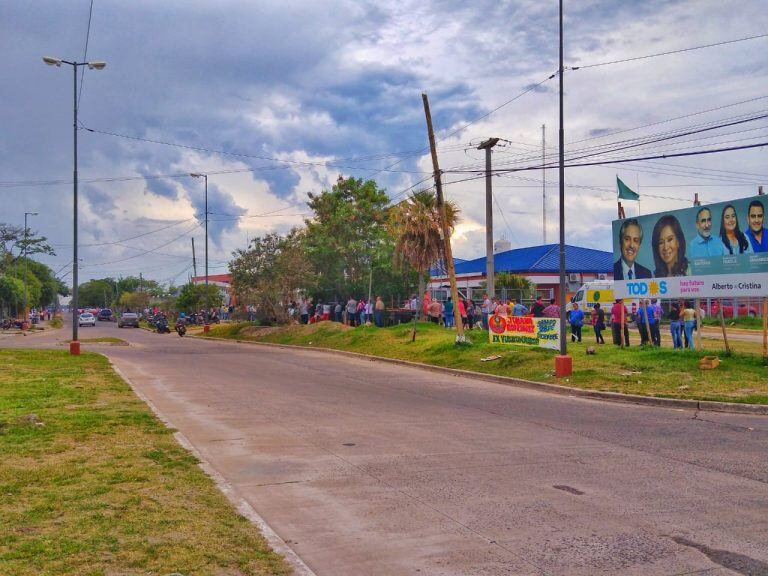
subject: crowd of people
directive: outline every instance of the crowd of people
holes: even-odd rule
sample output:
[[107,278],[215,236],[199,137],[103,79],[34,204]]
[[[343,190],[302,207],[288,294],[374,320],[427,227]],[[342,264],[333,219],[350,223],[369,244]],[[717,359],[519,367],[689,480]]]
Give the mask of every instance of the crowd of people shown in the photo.
[[[412,314],[420,310],[428,321],[452,330],[459,320],[465,330],[487,330],[490,316],[531,316],[535,318],[560,318],[560,307],[553,297],[546,302],[540,296],[529,306],[515,299],[503,299],[485,294],[481,300],[460,297],[457,305],[450,296],[442,302],[427,295],[421,300],[415,295],[405,301],[399,311],[408,311]],[[613,343],[618,346],[630,346],[630,327],[634,324],[639,336],[640,345],[661,346],[661,323],[665,314],[660,302],[656,299],[639,302],[630,312],[623,300],[619,299],[608,310],[597,303],[590,309],[583,309],[575,302],[566,315],[572,342],[582,342],[584,326],[591,326],[597,344],[605,344],[604,331],[610,330]],[[300,324],[312,324],[322,321],[333,321],[351,326],[370,325],[381,327],[385,326],[387,309],[381,295],[368,300],[364,297],[356,298],[351,296],[346,302],[314,300],[310,297],[290,302],[288,309],[289,319]],[[667,316],[674,349],[694,348],[693,334],[697,329],[697,317],[703,316],[703,311],[694,309],[692,302],[682,300],[672,303]]]

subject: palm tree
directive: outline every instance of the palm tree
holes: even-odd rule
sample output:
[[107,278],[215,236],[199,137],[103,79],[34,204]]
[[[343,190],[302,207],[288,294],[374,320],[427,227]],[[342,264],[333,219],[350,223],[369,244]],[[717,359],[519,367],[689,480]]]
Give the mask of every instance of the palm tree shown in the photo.
[[[425,277],[431,266],[440,261],[444,253],[444,245],[441,232],[440,217],[435,196],[427,190],[414,192],[411,197],[397,205],[390,213],[389,227],[396,239],[394,255],[396,264],[402,265],[406,263],[417,270],[419,286],[419,302],[425,290]],[[453,231],[459,219],[459,210],[456,204],[450,201],[445,203],[446,216],[449,229]],[[415,316],[420,315],[418,309]]]

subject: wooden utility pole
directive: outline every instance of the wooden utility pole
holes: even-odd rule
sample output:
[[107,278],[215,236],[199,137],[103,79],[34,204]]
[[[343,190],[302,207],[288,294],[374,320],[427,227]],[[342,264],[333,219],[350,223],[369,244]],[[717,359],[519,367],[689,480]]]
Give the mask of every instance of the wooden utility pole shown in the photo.
[[193,273],[195,277],[197,276],[196,259],[195,252],[195,248],[194,237],[191,237],[192,252],[193,268]]
[[458,314],[458,292],[450,238],[450,231],[448,226],[442,188],[441,172],[439,166],[428,98],[426,93],[422,93],[423,102],[425,113],[434,174],[437,202],[444,245],[444,254],[447,272],[449,277],[451,293],[454,306],[454,322],[457,334],[455,342],[465,342],[462,319]]

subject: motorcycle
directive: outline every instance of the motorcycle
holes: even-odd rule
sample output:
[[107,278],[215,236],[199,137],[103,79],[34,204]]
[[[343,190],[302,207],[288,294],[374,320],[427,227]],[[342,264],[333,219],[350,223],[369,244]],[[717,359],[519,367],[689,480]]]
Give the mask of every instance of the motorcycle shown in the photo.
[[170,334],[170,327],[169,329],[167,318],[163,317],[160,318],[156,318],[154,323],[157,333],[160,334],[166,333]]
[[175,325],[175,329],[179,336],[182,337],[186,334],[187,328],[186,330],[186,325],[184,321],[178,320]]

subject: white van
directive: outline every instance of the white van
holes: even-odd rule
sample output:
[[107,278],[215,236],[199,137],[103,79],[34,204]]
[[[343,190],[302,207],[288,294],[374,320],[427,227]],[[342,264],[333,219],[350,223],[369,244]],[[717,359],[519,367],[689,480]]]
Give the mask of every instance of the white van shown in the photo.
[[608,314],[615,300],[612,280],[602,280],[600,281],[588,282],[582,285],[571,299],[566,308],[567,311],[572,310],[573,303],[577,303],[582,310],[587,314],[594,308],[595,303],[599,302],[601,306]]

